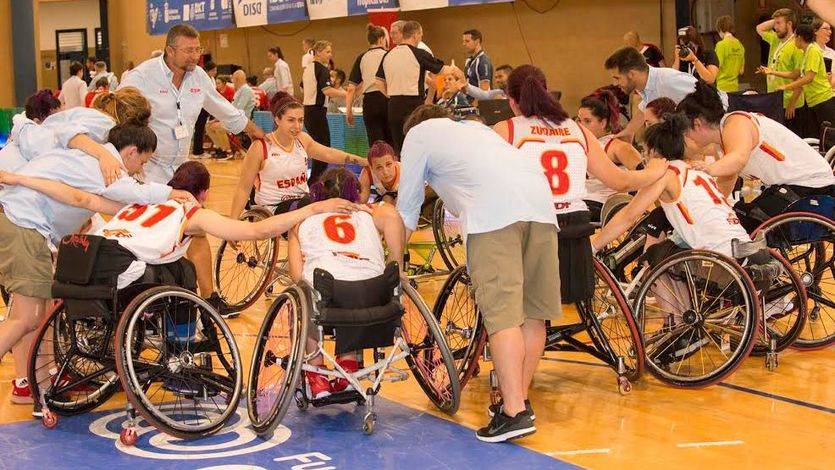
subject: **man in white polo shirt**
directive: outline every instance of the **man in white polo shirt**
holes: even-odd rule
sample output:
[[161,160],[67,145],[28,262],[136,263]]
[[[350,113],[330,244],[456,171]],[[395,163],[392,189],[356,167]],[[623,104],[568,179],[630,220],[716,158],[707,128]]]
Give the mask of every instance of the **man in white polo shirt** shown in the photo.
[[496,411],[489,425],[477,431],[477,439],[488,442],[501,442],[535,433],[532,410],[527,399],[529,385],[545,345],[545,320],[557,321],[561,313],[559,267],[557,253],[557,221],[550,187],[538,161],[528,158],[485,125],[474,121],[456,122],[449,118],[449,111],[435,105],[422,105],[406,121],[397,206],[407,229],[407,239],[416,228],[427,182],[435,190],[447,209],[460,219],[467,251],[467,263],[479,308],[490,339],[490,348],[503,399],[503,405]]
[[[165,52],[162,56],[143,62],[126,77],[121,86],[133,86],[139,89],[150,102],[152,113],[149,125],[158,138],[157,152],[145,166],[145,181],[164,183],[169,181],[177,167],[187,160],[197,119],[202,108],[220,122],[229,133],[247,132],[254,140],[264,138],[264,132],[248,118],[244,111],[236,108],[216,91],[214,82],[202,68],[197,65],[203,51],[197,31],[189,25],[179,24],[170,28],[167,34]],[[195,265],[201,294],[210,299],[222,314],[226,313],[223,303],[213,289],[211,268],[212,264],[211,250],[205,237],[196,237],[191,244],[188,257]]]

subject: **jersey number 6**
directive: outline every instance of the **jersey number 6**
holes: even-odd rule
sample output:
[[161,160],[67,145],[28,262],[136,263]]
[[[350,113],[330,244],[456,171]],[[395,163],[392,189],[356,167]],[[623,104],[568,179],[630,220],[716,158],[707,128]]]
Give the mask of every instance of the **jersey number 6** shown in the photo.
[[335,242],[343,244],[348,244],[355,240],[356,234],[355,228],[349,220],[351,216],[345,215],[334,215],[326,218],[323,223],[325,233],[329,239]]

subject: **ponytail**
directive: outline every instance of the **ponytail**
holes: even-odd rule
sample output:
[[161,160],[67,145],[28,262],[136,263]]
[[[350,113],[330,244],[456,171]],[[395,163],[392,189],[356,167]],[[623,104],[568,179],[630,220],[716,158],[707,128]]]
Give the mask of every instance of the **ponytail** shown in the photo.
[[687,117],[683,113],[667,114],[665,120],[651,126],[646,130],[645,137],[645,141],[649,150],[654,150],[663,157],[670,160],[678,160],[683,159],[685,150],[685,139],[684,134],[690,127],[690,123]]
[[696,118],[700,118],[710,125],[718,125],[725,113],[724,106],[716,89],[699,79],[696,83],[696,88],[694,92],[688,95],[678,104],[676,110],[684,114],[689,121],[691,128],[693,122]]
[[523,65],[513,70],[508,78],[507,89],[509,97],[514,100],[525,117],[536,117],[547,120],[555,124],[563,122],[569,117],[558,101],[548,91],[545,76],[540,69],[532,65]]
[[136,87],[125,87],[114,91],[110,91],[97,96],[92,102],[91,107],[100,111],[112,117],[117,124],[130,124],[138,126],[148,126],[151,115],[150,103],[141,93]]
[[611,133],[616,133],[621,130],[620,121],[620,117],[619,102],[617,98],[611,91],[605,90],[597,90],[597,91],[581,100],[580,107],[588,109],[592,115],[601,120],[607,119],[607,131]]

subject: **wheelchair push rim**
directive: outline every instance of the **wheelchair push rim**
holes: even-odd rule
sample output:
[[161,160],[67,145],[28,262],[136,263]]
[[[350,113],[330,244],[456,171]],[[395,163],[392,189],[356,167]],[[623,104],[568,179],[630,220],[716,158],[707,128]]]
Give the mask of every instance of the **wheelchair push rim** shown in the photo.
[[246,397],[249,418],[254,430],[260,435],[268,435],[279,425],[286,413],[300,379],[305,353],[305,342],[307,337],[308,309],[304,294],[295,285],[278,295],[271,305],[261,325],[253,352]]
[[460,405],[461,386],[453,357],[438,323],[416,290],[408,284],[403,284],[403,294],[401,298],[405,312],[402,318],[401,334],[410,352],[406,360],[418,383],[429,399],[442,411],[448,414],[454,414]]
[[[277,267],[279,252],[279,243],[278,238],[267,238],[269,239],[235,242],[236,248],[230,243],[226,241],[222,241],[218,249],[215,262],[214,281],[220,296],[227,304],[231,312],[246,310],[255,303],[267,287],[274,275],[272,271]],[[242,214],[240,219],[253,222],[267,218],[272,214],[263,208],[255,208]]]
[[733,260],[718,253],[701,250],[689,250],[670,257],[653,269],[643,280],[634,304],[634,310],[644,344],[647,369],[661,381],[675,386],[692,388],[709,386],[732,374],[750,353],[755,343],[759,329],[761,314],[755,288],[748,274]]
[[96,408],[108,400],[119,389],[119,381],[116,373],[112,350],[114,326],[104,318],[75,320],[68,320],[64,303],[60,300],[54,306],[36,332],[29,355],[28,378],[33,399],[37,401],[43,396],[43,403],[50,410],[65,416],[86,412]]
[[[807,291],[808,301],[808,313],[805,325],[792,345],[793,348],[807,350],[821,349],[835,344],[835,267],[835,257],[833,241],[835,237],[835,224],[832,220],[818,214],[802,212],[792,212],[780,215],[768,220],[755,230],[754,236],[764,232],[770,247],[776,249],[791,265],[794,272],[798,275]],[[818,235],[825,234],[812,241],[802,243],[798,240],[791,240],[792,230],[798,231],[791,224],[803,224],[807,232],[811,226],[817,226]]]
[[458,219],[452,216],[444,207],[443,201],[439,198],[435,203],[433,213],[432,229],[435,241],[443,261],[447,269],[451,270],[466,263],[466,249],[460,229],[460,223]]
[[[184,439],[205,437],[219,431],[236,411],[242,388],[242,368],[238,349],[230,330],[218,313],[204,300],[187,290],[169,286],[158,286],[150,289],[136,297],[128,306],[119,321],[116,337],[116,365],[127,399],[145,420],[163,432]],[[138,334],[145,334],[140,350],[125,349],[124,344],[133,343]]]

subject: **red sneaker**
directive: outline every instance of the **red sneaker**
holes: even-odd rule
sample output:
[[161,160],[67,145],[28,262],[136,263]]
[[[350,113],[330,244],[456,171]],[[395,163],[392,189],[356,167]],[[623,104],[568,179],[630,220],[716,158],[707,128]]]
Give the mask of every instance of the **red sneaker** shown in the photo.
[[326,376],[313,372],[305,371],[306,382],[308,389],[308,396],[313,400],[324,398],[331,395],[330,388],[330,384]]
[[[336,378],[331,381],[330,388],[331,392],[338,393],[338,392],[355,390],[348,380],[344,378]],[[348,359],[344,360],[337,360],[337,364],[343,368],[346,372],[351,373],[356,372],[359,368],[359,363],[355,360]]]
[[34,402],[28,382],[28,380],[24,379],[22,386],[18,386],[17,380],[13,379],[12,382],[12,394],[11,399],[12,403],[17,404],[33,404]]

